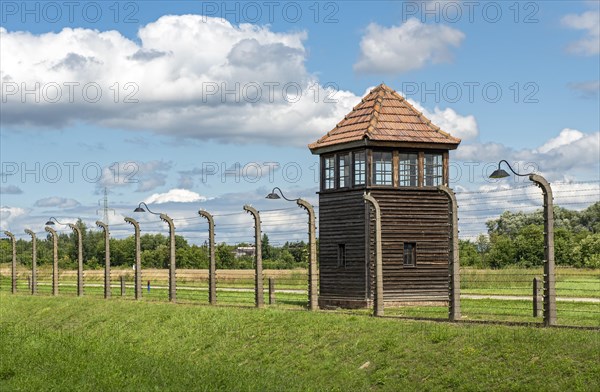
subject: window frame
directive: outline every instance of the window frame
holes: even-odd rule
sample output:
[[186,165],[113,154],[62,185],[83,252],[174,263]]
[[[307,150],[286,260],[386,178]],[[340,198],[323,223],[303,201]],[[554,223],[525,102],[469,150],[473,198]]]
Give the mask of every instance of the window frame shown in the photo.
[[[419,187],[419,176],[420,172],[419,167],[419,151],[399,151],[398,158],[398,166],[397,170],[398,174],[398,187],[400,188]],[[408,156],[408,165],[404,164],[407,160],[403,160],[403,156]],[[404,181],[408,181],[408,185],[404,185]],[[412,163],[411,158],[414,157],[414,163]],[[414,174],[410,173],[414,170]]]
[[[359,151],[354,151],[352,154],[352,183],[353,187],[363,187],[367,185],[367,150],[361,150]],[[357,155],[362,155],[362,170],[357,170]],[[362,173],[362,183],[357,183],[357,172],[360,176]]]
[[[394,166],[393,151],[383,150],[373,150],[371,160],[371,186],[378,187],[394,187]],[[377,166],[378,162],[383,164],[384,166],[383,170],[381,172],[382,177],[386,179],[389,175],[389,183],[378,183],[377,180],[378,171],[377,170]],[[384,159],[384,154],[389,155],[389,172],[385,170],[385,166],[388,162],[388,161]],[[381,154],[381,159],[378,160],[376,156]]]
[[[336,154],[336,168],[337,176],[336,181],[337,189],[346,189],[351,187],[351,176],[352,156],[352,152],[344,152]],[[345,162],[344,166],[346,169],[343,177],[345,178],[344,185],[342,185],[342,168],[341,161],[345,156]]]
[[343,244],[338,243],[337,254],[337,267],[340,268],[344,268],[344,270],[347,266],[346,247],[346,243],[341,243]]
[[[415,242],[404,242],[403,245],[403,258],[402,262],[403,268],[413,268],[417,266],[417,243]],[[410,261],[412,261],[412,263],[407,263],[407,247],[409,248],[410,254]]]
[[[322,157],[323,161],[322,162],[322,173],[323,177],[322,184],[322,190],[326,191],[335,190],[336,188],[336,154],[332,154],[330,155],[326,155]],[[330,160],[332,161],[332,165],[329,167],[326,166],[326,162]],[[332,177],[329,177],[328,174],[332,174]],[[329,187],[328,185],[332,185]]]
[[[424,152],[423,157],[423,187],[436,187],[444,183],[444,160],[443,153],[439,152]],[[439,163],[428,164],[428,157],[433,157],[434,159],[439,156]],[[430,172],[428,176],[428,171]]]

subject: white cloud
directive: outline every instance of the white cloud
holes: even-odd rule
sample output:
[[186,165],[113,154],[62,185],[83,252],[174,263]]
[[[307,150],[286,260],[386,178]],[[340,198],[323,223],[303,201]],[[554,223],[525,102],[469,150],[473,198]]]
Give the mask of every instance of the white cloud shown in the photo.
[[570,29],[583,30],[585,31],[585,36],[577,41],[571,43],[567,48],[568,51],[575,54],[588,55],[596,55],[600,53],[600,12],[596,11],[587,11],[581,14],[571,14],[564,16],[561,20],[562,25]]
[[411,18],[401,25],[387,28],[374,23],[370,24],[360,42],[361,53],[358,62],[353,66],[356,71],[366,73],[399,73],[421,68],[428,64],[433,64],[451,61],[452,57],[450,47],[458,47],[465,38],[465,34],[458,30],[444,25],[430,25],[422,23],[415,18]]
[[566,128],[564,128],[557,137],[550,139],[536,150],[537,152],[546,153],[559,147],[568,145],[584,137],[585,134],[577,130]]
[[205,196],[201,196],[201,195],[195,192],[185,189],[172,189],[165,193],[156,193],[144,200],[146,203],[151,204],[149,203],[159,204],[171,202],[185,203],[192,202],[203,202],[208,200]]
[[560,132],[558,136],[547,141],[537,148],[532,150],[528,149],[516,150],[498,143],[474,143],[462,145],[457,149],[454,156],[456,160],[466,162],[479,162],[483,159],[489,163],[497,162],[502,159],[517,163],[525,171],[537,171],[543,175],[551,181],[555,180],[590,177],[597,178],[600,171],[600,132],[586,133],[573,129],[565,128]]
[[14,220],[19,218],[25,216],[27,212],[25,209],[17,207],[1,206],[0,209],[0,220],[3,230],[10,229],[10,225]]
[[452,109],[450,108],[441,109],[436,106],[433,111],[430,111],[421,106],[418,102],[408,99],[408,101],[420,111],[438,127],[456,137],[466,140],[474,139],[478,136],[479,131],[476,119],[473,115],[462,116]]
[[34,206],[39,207],[46,207],[68,209],[77,207],[81,204],[76,200],[69,198],[55,196],[53,197],[49,197],[37,200],[34,204]]
[[[317,139],[349,111],[359,98],[349,92],[326,89],[306,69],[305,32],[272,32],[269,27],[246,24],[235,26],[225,20],[197,15],[164,16],[138,30],[139,44],[114,31],[101,31],[78,28],[36,35],[26,32],[10,32],[0,27],[1,48],[0,78],[3,82],[3,124],[19,129],[27,126],[57,129],[78,122],[132,130],[147,131],[179,137],[235,143],[261,143],[304,145]],[[33,95],[22,97],[22,86],[31,89],[39,82],[40,102],[35,104]],[[101,99],[91,103],[98,88],[102,91]],[[58,86],[62,94],[56,103],[50,103],[55,97]],[[73,94],[66,83],[80,83],[73,87]],[[84,87],[88,83],[98,83],[87,87],[84,100]]]

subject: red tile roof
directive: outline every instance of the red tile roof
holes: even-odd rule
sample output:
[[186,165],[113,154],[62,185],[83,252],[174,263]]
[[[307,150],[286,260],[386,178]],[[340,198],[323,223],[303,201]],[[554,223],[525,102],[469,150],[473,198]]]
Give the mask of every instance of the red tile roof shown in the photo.
[[405,143],[443,144],[455,149],[461,140],[443,131],[412,106],[406,99],[385,84],[381,84],[370,91],[352,111],[327,134],[308,146],[313,152],[318,149],[367,139],[371,141]]

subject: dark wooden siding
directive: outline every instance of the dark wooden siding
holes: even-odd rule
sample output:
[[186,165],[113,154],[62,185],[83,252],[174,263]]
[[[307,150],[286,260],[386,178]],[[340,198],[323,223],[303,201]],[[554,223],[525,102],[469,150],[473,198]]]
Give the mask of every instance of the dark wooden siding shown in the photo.
[[[365,241],[365,204],[363,198],[364,190],[351,190],[335,192],[321,193],[319,197],[319,259],[320,281],[320,298],[340,298],[352,300],[364,300],[367,293],[365,276],[366,272]],[[346,268],[337,267],[338,244],[345,244],[346,252]]]
[[[447,197],[436,190],[394,189],[373,189],[370,194],[379,202],[382,212],[382,244],[384,295],[385,301],[416,301],[447,300],[448,294],[449,213]],[[404,267],[403,262],[404,242],[416,243],[417,260],[415,267]],[[369,232],[369,243],[373,246],[374,231],[373,214]],[[373,248],[369,252],[373,261]]]

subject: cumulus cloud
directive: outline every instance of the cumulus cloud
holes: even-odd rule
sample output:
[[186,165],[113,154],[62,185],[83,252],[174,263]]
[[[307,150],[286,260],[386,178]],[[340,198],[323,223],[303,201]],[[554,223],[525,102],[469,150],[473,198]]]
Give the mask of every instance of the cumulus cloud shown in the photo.
[[0,209],[0,220],[3,229],[9,229],[14,221],[20,217],[25,216],[27,212],[25,209],[17,207],[1,206]]
[[584,37],[568,45],[567,50],[571,53],[590,56],[600,54],[600,12],[596,11],[587,11],[581,14],[571,14],[564,16],[561,20],[562,25],[570,29],[583,30],[585,33]]
[[[79,28],[41,34],[8,31],[0,27],[1,48],[0,78],[3,82],[2,97],[5,101],[1,109],[4,124],[19,129],[26,127],[57,129],[79,122],[122,129],[146,131],[182,138],[209,139],[231,143],[267,143],[305,146],[319,137],[349,111],[359,98],[352,93],[321,85],[316,77],[308,72],[305,66],[307,54],[303,43],[307,36],[305,32],[273,32],[270,27],[245,24],[236,26],[223,19],[194,15],[162,16],[138,30],[139,44],[116,31],[101,31]],[[22,96],[24,87],[30,90],[36,87],[39,95]]]
[[535,171],[540,173],[550,180],[556,180],[587,177],[597,178],[600,168],[600,132],[586,133],[573,129],[565,128],[555,137],[550,139],[537,148],[516,150],[498,143],[474,143],[462,145],[456,151],[454,156],[456,160],[464,162],[479,162],[483,159],[491,163],[504,159],[519,165],[525,171]]
[[566,146],[583,138],[585,134],[577,130],[566,128],[560,132],[558,136],[549,140],[537,149],[536,151],[542,153],[546,153],[552,150],[554,150],[562,146]]
[[165,193],[155,193],[143,201],[149,203],[159,204],[171,202],[183,203],[196,202],[203,202],[209,199],[208,198],[197,193],[186,189],[172,189]]
[[404,72],[421,68],[429,64],[448,62],[452,60],[451,47],[459,47],[466,35],[459,30],[443,25],[430,25],[422,23],[417,18],[412,18],[400,25],[387,28],[374,23],[369,24],[360,43],[360,56],[354,68],[357,72],[368,73],[387,73],[392,74]]
[[68,209],[76,207],[80,205],[78,201],[74,199],[55,196],[53,197],[49,197],[40,199],[35,202],[33,206],[40,207],[44,207],[59,208]]
[[22,194],[24,192],[17,186],[13,185],[10,185],[6,186],[0,186],[0,194],[4,194],[6,195],[10,194],[14,195],[18,194]]
[[468,115],[464,116],[457,113],[457,112],[450,108],[441,109],[436,106],[432,111],[428,110],[415,101],[408,99],[408,100],[416,109],[420,111],[437,126],[456,137],[466,140],[474,139],[478,136],[479,132],[477,121],[473,115]]

